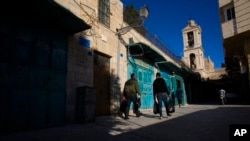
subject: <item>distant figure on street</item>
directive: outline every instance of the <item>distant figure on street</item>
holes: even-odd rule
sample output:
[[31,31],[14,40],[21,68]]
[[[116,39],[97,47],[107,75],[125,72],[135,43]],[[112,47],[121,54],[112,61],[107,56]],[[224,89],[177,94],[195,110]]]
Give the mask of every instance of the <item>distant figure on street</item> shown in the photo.
[[124,91],[124,96],[127,102],[127,104],[125,114],[125,119],[129,119],[129,116],[128,118],[131,102],[133,102],[134,108],[133,107],[134,112],[138,118],[141,114],[139,110],[140,104],[139,106],[138,100],[140,100],[141,94],[139,87],[138,82],[136,79],[136,75],[137,74],[133,73],[131,74],[131,78],[125,82]]
[[219,99],[221,104],[224,105],[226,100],[226,91],[224,89],[220,89],[218,93],[219,93]]
[[160,73],[158,73],[160,72],[156,73],[156,78],[153,83],[153,94],[155,102],[158,103],[160,118],[161,119],[163,118],[162,109],[162,100],[166,108],[166,112],[168,116],[171,116],[168,105],[168,98],[171,98],[171,96],[168,90],[165,80],[162,78]]

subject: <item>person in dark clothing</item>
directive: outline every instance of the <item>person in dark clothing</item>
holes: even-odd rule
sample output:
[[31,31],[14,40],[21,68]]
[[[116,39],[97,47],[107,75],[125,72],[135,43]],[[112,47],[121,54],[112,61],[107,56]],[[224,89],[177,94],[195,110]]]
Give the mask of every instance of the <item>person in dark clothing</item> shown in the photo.
[[179,86],[176,91],[177,100],[178,102],[179,108],[181,108],[182,102],[183,92],[181,88]]
[[137,109],[138,111],[142,116],[142,114],[139,109],[141,105],[141,98],[138,98],[137,96],[136,105],[133,105],[133,113],[137,114],[136,113]]
[[168,90],[165,80],[162,78],[160,73],[156,73],[156,78],[153,83],[153,94],[155,102],[158,103],[160,118],[161,119],[163,118],[162,109],[162,102],[163,102],[166,108],[166,110],[167,116],[171,116],[168,105],[168,98],[171,98],[171,96]]
[[135,73],[132,73],[131,75],[131,79],[127,80],[125,83],[124,90],[124,94],[126,95],[124,95],[127,102],[127,104],[125,114],[125,119],[129,119],[128,114],[129,116],[129,111],[131,103],[132,101],[134,106],[134,111],[137,117],[141,116],[141,114],[139,110],[139,106],[136,106],[138,101],[139,98],[140,100],[141,93],[139,87],[137,79],[136,81],[136,77]]
[[220,102],[223,106],[224,105],[226,100],[226,91],[224,89],[220,89],[218,93],[219,93],[219,96]]

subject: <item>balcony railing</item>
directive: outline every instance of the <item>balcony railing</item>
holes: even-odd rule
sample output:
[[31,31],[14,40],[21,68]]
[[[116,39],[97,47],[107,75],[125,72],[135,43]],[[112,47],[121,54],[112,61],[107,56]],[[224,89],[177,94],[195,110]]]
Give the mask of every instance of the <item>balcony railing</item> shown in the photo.
[[180,56],[178,56],[171,51],[171,49],[161,41],[154,35],[146,30],[146,33],[145,38],[153,44],[159,49],[162,51],[174,61],[176,63],[180,65],[178,66],[180,66],[190,71],[191,71],[189,67],[182,61]]

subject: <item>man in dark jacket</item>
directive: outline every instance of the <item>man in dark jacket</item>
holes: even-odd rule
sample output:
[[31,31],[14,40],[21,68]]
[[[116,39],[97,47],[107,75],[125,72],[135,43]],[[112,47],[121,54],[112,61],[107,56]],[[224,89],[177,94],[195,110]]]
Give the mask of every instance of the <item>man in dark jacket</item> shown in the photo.
[[158,103],[160,118],[161,119],[163,118],[162,111],[162,101],[164,102],[166,109],[167,115],[170,116],[171,116],[168,105],[168,97],[170,98],[171,96],[168,90],[165,80],[162,78],[160,73],[158,73],[160,72],[156,73],[156,78],[153,83],[153,94],[155,102]]
[[133,102],[133,104],[135,107],[134,111],[137,117],[138,117],[142,114],[139,111],[139,106],[136,106],[138,103],[137,99],[140,98],[141,94],[139,87],[138,82],[136,79],[136,77],[135,73],[132,73],[130,79],[126,81],[124,88],[124,95],[127,101],[127,105],[125,113],[125,119],[130,119],[128,118],[131,102]]

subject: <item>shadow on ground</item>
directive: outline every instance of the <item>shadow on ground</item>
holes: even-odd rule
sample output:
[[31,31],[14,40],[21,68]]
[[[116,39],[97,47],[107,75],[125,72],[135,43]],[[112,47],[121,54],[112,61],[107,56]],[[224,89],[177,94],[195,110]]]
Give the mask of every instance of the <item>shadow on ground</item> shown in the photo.
[[60,127],[37,130],[26,132],[22,132],[0,136],[0,141],[74,141],[93,140],[116,141],[130,141],[134,140],[153,141],[165,140],[172,141],[229,141],[229,124],[250,124],[250,106],[244,105],[208,105],[204,104],[202,105],[188,105],[182,108],[177,108],[175,113],[169,118],[164,118],[163,120],[159,120],[159,116],[155,115],[151,112],[145,112],[139,119],[131,115],[129,120],[125,120],[120,117],[112,117],[110,116],[97,118],[94,123],[78,124],[65,125]]

